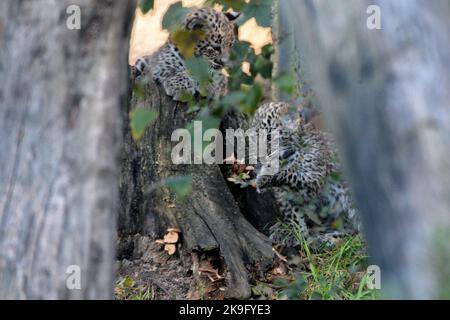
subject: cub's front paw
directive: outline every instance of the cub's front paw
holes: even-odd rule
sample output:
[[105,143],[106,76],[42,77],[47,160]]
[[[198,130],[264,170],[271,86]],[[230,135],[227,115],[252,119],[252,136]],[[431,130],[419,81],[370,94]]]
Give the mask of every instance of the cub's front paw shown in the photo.
[[132,68],[132,75],[134,79],[138,78],[139,77],[145,73],[148,69],[148,62],[146,58],[139,58],[136,62],[134,66]]

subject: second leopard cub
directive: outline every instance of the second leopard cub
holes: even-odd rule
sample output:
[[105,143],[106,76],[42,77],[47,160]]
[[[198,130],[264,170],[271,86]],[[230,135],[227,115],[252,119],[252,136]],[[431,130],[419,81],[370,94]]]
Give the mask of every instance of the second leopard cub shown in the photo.
[[[278,152],[272,153],[262,160],[257,170],[256,185],[260,193],[271,187],[274,191],[283,216],[281,220],[270,228],[270,236],[273,241],[284,246],[293,247],[299,246],[302,238],[314,249],[333,247],[339,239],[359,232],[361,228],[359,216],[352,200],[350,192],[345,181],[339,177],[341,172],[340,166],[332,137],[309,123],[286,103],[264,103],[256,112],[252,120],[252,128],[256,130],[263,130],[269,134],[273,134],[278,141]],[[279,169],[274,175],[271,171],[272,157],[278,157]],[[269,146],[271,151],[273,142],[269,140]]]
[[[209,63],[209,69],[211,82],[208,88],[207,98],[214,99],[226,94],[227,86],[227,80],[221,71],[228,61],[233,46],[237,38],[237,27],[233,21],[237,19],[240,14],[232,12],[223,13],[210,8],[200,8],[192,11],[187,15],[183,23],[182,28],[187,31],[192,31],[199,30],[204,32],[204,38],[199,41],[195,47],[194,54],[197,57],[204,57]],[[150,73],[154,81],[162,85],[167,95],[173,97],[173,100],[180,101],[185,92],[196,97],[200,92],[199,83],[191,77],[186,66],[184,58],[179,50],[172,41],[168,40],[168,42],[152,55],[143,57],[138,59],[133,69],[134,76],[139,77],[144,74]]]

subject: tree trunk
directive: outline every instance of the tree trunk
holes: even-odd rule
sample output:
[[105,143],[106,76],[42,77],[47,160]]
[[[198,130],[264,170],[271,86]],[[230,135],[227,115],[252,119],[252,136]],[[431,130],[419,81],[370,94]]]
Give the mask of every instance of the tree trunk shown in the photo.
[[[176,143],[171,142],[171,136],[175,129],[185,128],[196,116],[188,114],[186,105],[172,101],[155,83],[151,82],[145,87],[145,97],[142,102],[136,96],[132,98],[131,106],[138,106],[158,111],[158,118],[148,129],[138,143],[134,142],[129,127],[124,127],[125,147],[121,183],[121,211],[119,219],[119,232],[122,237],[138,233],[156,238],[161,237],[167,228],[179,228],[182,232],[183,243],[181,249],[181,254],[188,257],[194,255],[194,261],[185,260],[195,265],[195,259],[218,254],[221,261],[220,271],[226,274],[226,289],[225,296],[229,298],[248,298],[251,293],[249,282],[254,271],[265,270],[272,263],[273,255],[270,241],[253,227],[243,216],[237,203],[233,197],[218,165],[176,165],[171,162],[171,150]],[[190,176],[193,182],[191,194],[183,200],[178,197],[165,185],[148,192],[154,185],[171,177]],[[127,119],[130,108],[122,116]]]
[[315,90],[323,107],[325,115],[338,140],[347,172],[365,223],[365,232],[373,262],[381,267],[381,285],[387,297],[402,298],[423,298],[442,297],[449,294],[448,264],[450,251],[448,244],[450,200],[450,108],[450,76],[447,71],[450,60],[449,36],[450,32],[449,1],[375,1],[381,7],[382,30],[371,30],[366,26],[367,10],[374,1],[347,0],[335,4],[325,0],[297,1],[281,1],[285,18],[298,23],[295,35],[313,81]]
[[[113,297],[116,217],[118,190],[118,165],[121,137],[120,104],[126,104],[127,76],[127,56],[129,25],[135,6],[134,1],[64,0],[10,1],[0,1],[0,71],[2,80],[0,90],[0,168],[0,281],[0,299],[104,299]],[[79,5],[81,9],[81,30],[69,30],[66,25],[66,10],[71,5]],[[80,267],[81,287],[78,291],[76,280],[69,286],[65,285],[68,276],[77,276],[77,269],[69,266]]]

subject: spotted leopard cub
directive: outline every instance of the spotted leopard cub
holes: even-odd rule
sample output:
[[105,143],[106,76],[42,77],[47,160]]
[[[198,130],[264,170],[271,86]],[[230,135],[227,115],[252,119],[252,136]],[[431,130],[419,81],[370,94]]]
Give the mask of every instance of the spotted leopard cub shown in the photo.
[[[259,130],[264,130],[278,139],[279,151],[263,159],[257,170],[256,184],[259,192],[273,187],[283,215],[282,221],[274,225],[270,230],[272,241],[287,246],[299,246],[299,238],[306,240],[312,247],[317,249],[326,246],[333,246],[340,237],[358,232],[359,228],[359,221],[346,184],[339,178],[340,170],[333,141],[330,136],[314,127],[311,123],[307,123],[297,112],[291,110],[287,103],[269,103],[261,106],[257,111],[252,121],[252,128]],[[279,171],[273,175],[271,166],[274,156],[279,157]],[[295,236],[291,230],[296,230],[301,237]]]
[[[240,15],[234,12],[223,13],[210,8],[202,8],[200,9],[195,9],[187,15],[182,26],[186,31],[193,31],[198,30],[204,32],[204,38],[198,41],[194,51],[195,56],[205,58],[209,63],[209,69],[211,81],[207,94],[209,99],[215,99],[225,94],[227,89],[227,80],[222,71],[223,67],[227,64],[233,46],[237,37],[237,27],[234,22]],[[179,49],[169,40],[166,44],[161,47],[157,52],[150,56],[146,56],[137,60],[132,72],[136,78],[148,73],[150,73],[154,81],[162,85],[167,95],[173,97],[173,100],[180,101],[185,92],[195,97],[200,94],[199,83],[190,76],[186,67],[184,59]]]

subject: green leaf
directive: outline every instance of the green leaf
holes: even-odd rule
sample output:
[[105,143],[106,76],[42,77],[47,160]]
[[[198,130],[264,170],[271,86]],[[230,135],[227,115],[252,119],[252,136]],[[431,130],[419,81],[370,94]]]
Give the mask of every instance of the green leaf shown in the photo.
[[267,59],[271,59],[272,54],[275,52],[274,48],[272,44],[268,44],[263,47],[262,47],[261,51],[261,55],[265,58]]
[[135,108],[130,114],[130,126],[132,131],[132,135],[133,139],[137,141],[141,138],[147,127],[153,123],[156,119],[157,115],[156,111],[142,108]]
[[154,0],[140,0],[139,6],[143,14],[145,14],[149,12],[149,11],[153,9],[154,5]]
[[266,299],[270,299],[273,297],[274,293],[274,289],[268,284],[262,283],[260,283],[255,286],[252,289],[254,295],[262,297]]
[[177,177],[173,177],[169,178],[165,181],[166,186],[171,190],[176,193],[176,194],[180,199],[184,199],[191,193],[192,189],[192,177],[188,176],[181,176]]
[[258,107],[263,95],[263,91],[261,86],[256,83],[252,86],[243,88],[245,93],[246,93],[245,101],[244,99],[243,111],[250,114],[254,112]]
[[175,45],[180,51],[183,57],[187,59],[193,57],[197,43],[202,40],[206,38],[206,33],[201,30],[194,30],[190,31],[177,28],[171,35],[171,39]]
[[296,85],[295,75],[291,72],[287,73],[284,73],[279,76],[275,79],[274,80],[275,85],[282,91],[286,93],[291,95],[295,93]]
[[170,6],[168,10],[164,16],[162,23],[163,29],[165,29],[169,31],[170,32],[174,32],[178,27],[179,29],[186,16],[189,11],[189,9],[182,6],[182,2],[178,2]]
[[277,278],[273,281],[273,285],[279,288],[284,288],[288,286],[289,286],[289,281],[287,279],[283,278],[279,277],[281,278]]
[[226,10],[230,8],[240,11],[241,10],[246,6],[246,1],[244,0],[222,0],[221,3],[224,7],[224,10]]
[[256,59],[255,63],[251,65],[251,71],[252,75],[256,76],[259,73],[262,77],[266,79],[270,79],[272,77],[273,63],[268,59],[267,59],[260,55]]
[[250,63],[250,67],[256,61],[256,57],[255,52],[248,42],[238,41],[234,46],[230,56],[231,64],[227,69],[230,76],[228,80],[229,84],[229,91],[236,91],[240,90],[242,84],[251,85],[254,83],[254,77],[243,72],[242,68],[244,62]]
[[250,43],[243,41],[237,41],[234,45],[231,52],[230,59],[235,62],[241,62],[245,60],[247,55],[251,49],[252,50],[253,50],[250,45]]
[[263,27],[271,27],[272,0],[251,0],[249,4],[244,8],[243,13],[245,16],[246,20],[250,19],[254,16],[258,24]]
[[203,96],[207,96],[208,92],[208,86],[210,82],[209,63],[205,58],[199,57],[193,57],[189,59],[186,59],[185,64],[189,74],[193,77],[192,78],[198,82],[200,87],[200,94]]
[[220,116],[209,115],[205,115],[200,118],[201,122],[202,120],[202,124],[203,134],[206,130],[213,129],[219,129],[220,125],[222,121],[222,117]]
[[223,6],[224,11],[225,11],[231,8],[239,11],[243,9],[241,8],[244,8],[246,4],[246,1],[244,0],[207,0],[205,3],[205,5],[210,6],[212,6],[216,4]]
[[133,287],[135,283],[133,279],[131,277],[127,276],[122,280],[122,281],[121,285],[125,288],[131,288]]
[[239,91],[234,91],[221,98],[220,104],[223,106],[227,109],[238,106],[242,104],[246,97],[246,93]]
[[132,87],[132,90],[135,95],[140,99],[144,99],[145,95],[145,88],[143,84],[138,82],[135,82]]
[[243,84],[248,85],[252,85],[253,83],[253,77],[250,76],[246,74],[241,70],[237,69],[238,70],[233,70],[233,72],[229,72],[230,76],[228,79],[228,84],[229,92],[240,91],[241,85]]

